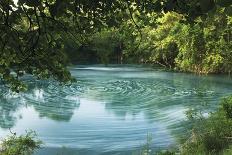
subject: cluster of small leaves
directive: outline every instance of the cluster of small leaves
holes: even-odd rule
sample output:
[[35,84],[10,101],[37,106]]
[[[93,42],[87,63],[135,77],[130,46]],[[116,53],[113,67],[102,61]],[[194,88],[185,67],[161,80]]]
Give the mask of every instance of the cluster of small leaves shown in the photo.
[[36,139],[36,133],[31,131],[26,134],[27,135],[16,136],[15,132],[13,135],[12,135],[4,139],[0,146],[0,154],[3,155],[32,155],[36,149],[39,149],[42,143],[41,141]]

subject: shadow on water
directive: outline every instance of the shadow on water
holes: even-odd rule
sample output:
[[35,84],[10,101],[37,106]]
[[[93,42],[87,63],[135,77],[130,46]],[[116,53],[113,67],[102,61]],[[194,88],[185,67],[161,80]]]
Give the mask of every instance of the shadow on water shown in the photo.
[[[177,138],[187,133],[187,129],[191,126],[187,120],[185,114],[188,109],[196,109],[206,113],[213,111],[217,108],[217,104],[221,97],[228,95],[232,90],[232,79],[225,76],[199,76],[190,74],[167,72],[140,66],[111,66],[107,67],[97,66],[75,66],[70,68],[73,76],[77,78],[78,82],[70,86],[61,86],[55,82],[51,81],[34,81],[29,77],[24,79],[29,83],[29,89],[26,93],[15,94],[7,90],[2,87],[0,97],[0,137],[7,135],[9,127],[15,131],[21,133],[26,129],[32,129],[36,131],[41,139],[45,142],[46,147],[40,150],[37,154],[54,154],[58,151],[64,151],[72,153],[97,154],[111,153],[116,154],[129,154],[131,150],[136,150],[144,143],[147,133],[152,133],[153,137],[152,147],[156,149],[165,148],[178,145]],[[65,146],[68,148],[61,148]]]

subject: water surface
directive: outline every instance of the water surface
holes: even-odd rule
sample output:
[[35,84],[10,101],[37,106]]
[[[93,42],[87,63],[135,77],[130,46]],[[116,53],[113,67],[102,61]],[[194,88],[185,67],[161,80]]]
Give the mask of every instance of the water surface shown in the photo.
[[218,101],[224,96],[229,95],[232,91],[232,79],[226,76],[199,76],[191,74],[167,72],[149,67],[135,66],[114,66],[104,67],[99,65],[97,66],[74,66],[70,68],[73,76],[77,79],[77,83],[66,86],[62,86],[53,81],[38,81],[34,80],[30,77],[24,78],[29,84],[29,89],[26,93],[15,94],[1,86],[0,99],[0,137],[3,138],[10,133],[9,129],[18,134],[26,133],[24,131],[30,129],[37,132],[38,136],[45,144],[43,149],[36,153],[38,155],[54,155],[58,152],[65,154],[104,154],[128,154],[135,150],[139,150],[146,142],[148,133],[152,139],[151,145],[154,150],[164,149],[177,146],[179,137],[186,133],[189,126],[185,113],[189,108],[200,109],[205,113],[215,110],[218,106]]

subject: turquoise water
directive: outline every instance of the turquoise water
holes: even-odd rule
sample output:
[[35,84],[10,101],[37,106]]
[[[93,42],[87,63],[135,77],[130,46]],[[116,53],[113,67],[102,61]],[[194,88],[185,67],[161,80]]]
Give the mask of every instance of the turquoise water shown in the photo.
[[149,67],[135,66],[113,66],[106,67],[99,65],[97,66],[76,66],[70,67],[73,76],[77,79],[77,83],[66,86],[62,86],[53,81],[40,81],[32,80],[31,76],[23,79],[29,83],[29,90],[23,93],[15,94],[1,86],[0,99],[0,137],[2,138],[10,134],[10,129],[18,134],[22,134],[29,129],[36,131],[39,137],[44,143],[44,147],[35,154],[40,155],[54,155],[58,153],[62,154],[129,154],[134,151],[141,149],[146,142],[147,135],[152,138],[151,145],[154,150],[164,149],[178,146],[178,137],[182,136],[188,132],[189,123],[184,112],[191,108],[202,110],[203,114],[207,116],[207,113],[214,110],[218,107],[218,101],[224,96],[232,94],[232,79],[226,76],[199,76],[191,74],[167,72],[157,69],[153,69]]

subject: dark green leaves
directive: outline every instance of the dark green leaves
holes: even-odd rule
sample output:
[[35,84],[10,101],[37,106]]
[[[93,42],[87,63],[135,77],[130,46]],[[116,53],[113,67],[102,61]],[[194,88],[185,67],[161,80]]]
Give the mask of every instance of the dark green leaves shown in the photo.
[[49,11],[52,17],[56,16],[57,12],[57,10],[56,5],[52,5],[49,7]]
[[229,97],[225,98],[222,102],[222,107],[225,112],[226,116],[230,119],[232,119],[232,97]]
[[207,12],[206,13],[214,8],[215,6],[214,0],[200,0],[200,6],[203,12]]
[[50,5],[49,10],[50,13],[53,17],[57,16],[55,17],[60,17],[65,14],[68,8],[67,7],[69,3],[63,0],[56,0],[56,2],[54,4]]
[[231,5],[232,5],[232,1],[230,0],[216,0],[216,4],[217,4],[222,7],[227,7]]
[[24,4],[30,7],[37,7],[42,3],[40,1],[42,0],[19,0],[18,3],[19,5],[23,5]]
[[225,12],[228,16],[232,16],[232,6],[227,7],[225,8]]

